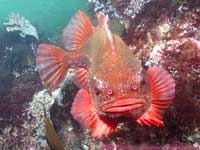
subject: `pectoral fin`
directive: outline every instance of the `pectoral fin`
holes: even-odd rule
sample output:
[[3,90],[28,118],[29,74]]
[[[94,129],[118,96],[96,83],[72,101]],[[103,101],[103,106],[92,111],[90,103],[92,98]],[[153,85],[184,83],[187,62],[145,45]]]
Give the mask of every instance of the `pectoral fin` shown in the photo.
[[74,74],[72,78],[76,85],[80,88],[88,88],[88,83],[87,78],[88,74],[88,70],[84,68],[75,68],[73,72],[73,74]]
[[139,124],[143,125],[147,125],[151,126],[152,125],[159,126],[163,125],[162,117],[165,111],[172,102],[175,96],[175,82],[171,75],[164,69],[160,67],[152,67],[147,70],[147,76],[150,86],[152,99],[152,103],[148,109],[141,117],[136,120]]
[[117,125],[116,123],[109,123],[99,117],[96,113],[92,105],[91,98],[89,94],[86,89],[83,89],[79,90],[75,97],[74,101],[72,105],[71,112],[75,120],[79,122],[79,123],[83,125],[87,128],[92,129],[92,137],[100,137],[104,135],[107,135],[113,132]]

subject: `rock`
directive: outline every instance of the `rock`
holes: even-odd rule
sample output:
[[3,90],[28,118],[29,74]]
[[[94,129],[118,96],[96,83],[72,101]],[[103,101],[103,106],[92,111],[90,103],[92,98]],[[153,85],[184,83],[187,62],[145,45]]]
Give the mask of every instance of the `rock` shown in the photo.
[[5,62],[0,62],[0,95],[3,96],[7,95],[11,89],[12,85],[12,81],[14,77],[13,73],[12,75],[12,70],[11,70],[6,66]]

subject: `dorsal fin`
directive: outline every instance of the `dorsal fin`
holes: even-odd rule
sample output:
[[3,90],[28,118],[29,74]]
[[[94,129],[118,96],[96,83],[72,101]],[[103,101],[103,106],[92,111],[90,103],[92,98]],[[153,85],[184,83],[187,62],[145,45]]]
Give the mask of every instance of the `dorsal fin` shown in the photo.
[[63,40],[65,49],[70,50],[80,49],[84,44],[87,40],[93,31],[93,29],[92,24],[87,15],[83,12],[79,10],[71,19],[69,23],[65,29],[64,28],[63,35]]
[[98,24],[98,26],[104,30],[108,43],[108,46],[113,50],[114,50],[114,46],[113,37],[111,32],[108,26],[108,18],[107,14],[106,16],[102,13],[97,13],[96,16]]

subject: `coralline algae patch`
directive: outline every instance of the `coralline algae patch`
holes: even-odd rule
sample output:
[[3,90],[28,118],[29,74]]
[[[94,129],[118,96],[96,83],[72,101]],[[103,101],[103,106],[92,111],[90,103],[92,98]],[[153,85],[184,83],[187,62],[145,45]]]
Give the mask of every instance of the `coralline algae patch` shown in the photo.
[[[146,20],[146,23],[141,26],[141,24],[135,25],[129,28],[127,32],[123,36],[125,40],[128,44],[133,53],[138,53],[142,59],[145,67],[149,67],[155,65],[162,66],[168,69],[178,81],[178,77],[192,77],[186,80],[194,80],[199,81],[200,49],[200,27],[199,29],[200,21],[200,9],[197,8],[190,11],[180,12],[176,11],[176,12],[170,14],[166,13],[156,19],[152,22],[151,20]],[[182,70],[187,68],[188,71],[184,72]],[[140,22],[143,22],[142,18]],[[187,76],[183,75],[187,73]]]
[[200,45],[200,8],[192,8],[190,11],[189,7],[187,10],[179,12],[179,10],[176,10],[172,13],[165,10],[165,13],[153,20],[145,20],[141,19],[141,22],[145,22],[144,26],[139,25],[139,24],[128,29],[128,33],[124,34],[124,38],[129,45],[132,49],[134,53],[139,54],[143,61],[144,69],[154,65],[161,66],[167,69],[173,76],[176,81],[176,96],[173,104],[176,108],[177,113],[181,115],[178,115],[173,119],[178,120],[189,120],[184,122],[188,125],[199,125],[199,112],[200,104],[199,106],[200,96],[200,56],[199,58],[200,49],[199,45]]
[[129,17],[133,19],[136,15],[140,13],[145,5],[152,1],[153,0],[114,0],[116,1],[110,0],[103,0],[105,1],[99,0],[88,0],[88,1],[90,4],[91,10],[92,8],[94,12],[103,13],[107,15],[109,15],[110,18],[117,18],[123,20],[123,17]]

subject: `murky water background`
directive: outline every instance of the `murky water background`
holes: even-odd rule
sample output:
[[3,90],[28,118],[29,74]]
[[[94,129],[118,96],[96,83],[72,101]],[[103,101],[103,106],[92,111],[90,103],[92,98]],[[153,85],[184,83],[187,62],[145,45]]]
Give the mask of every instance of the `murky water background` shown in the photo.
[[8,15],[13,12],[15,13],[19,13],[21,15],[25,17],[29,20],[37,27],[39,31],[50,36],[51,36],[62,29],[67,23],[71,17],[78,9],[85,10],[86,6],[87,0],[67,0],[59,1],[59,2],[55,0],[7,0],[0,0],[0,28],[2,28],[2,25],[5,21]]

